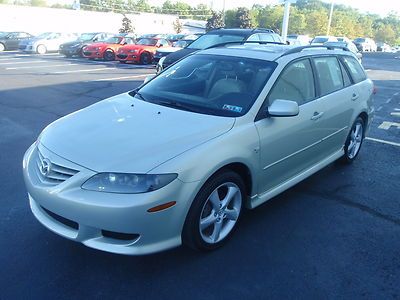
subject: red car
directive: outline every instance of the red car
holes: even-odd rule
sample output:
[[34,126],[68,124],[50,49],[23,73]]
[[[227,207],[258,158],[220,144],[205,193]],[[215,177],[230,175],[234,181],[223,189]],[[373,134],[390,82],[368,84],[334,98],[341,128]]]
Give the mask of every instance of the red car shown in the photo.
[[121,36],[115,36],[110,38],[103,42],[96,43],[86,46],[83,50],[83,56],[90,59],[103,59],[108,61],[115,60],[115,54],[118,50],[120,48],[124,45],[130,44],[134,44],[135,42],[133,38]]
[[162,38],[141,38],[136,44],[132,45],[126,45],[120,48],[117,53],[117,58],[121,63],[132,62],[139,62],[142,64],[148,64],[152,63],[154,54],[159,47],[169,46],[171,45],[166,39]]

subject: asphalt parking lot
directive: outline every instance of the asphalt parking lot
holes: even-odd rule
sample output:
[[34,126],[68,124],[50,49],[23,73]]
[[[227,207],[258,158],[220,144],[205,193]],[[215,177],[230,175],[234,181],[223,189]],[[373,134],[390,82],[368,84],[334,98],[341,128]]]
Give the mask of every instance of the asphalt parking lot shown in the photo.
[[111,299],[222,299],[343,298],[400,299],[400,58],[400,54],[374,53],[364,55],[364,66],[378,89],[375,101],[376,116],[357,161],[351,166],[332,164],[303,182],[253,211],[246,212],[232,240],[219,250],[206,254],[198,253],[182,247],[154,255],[134,257],[104,253],[67,240],[52,233],[37,222],[30,211],[22,176],[22,156],[45,126],[60,117],[113,95],[130,90],[139,85],[148,74],[154,73],[153,66],[123,65],[113,62],[89,61],[81,59],[66,59],[56,54],[44,55],[21,55],[16,52],[0,53],[0,233],[0,299],[75,299],[88,298]]

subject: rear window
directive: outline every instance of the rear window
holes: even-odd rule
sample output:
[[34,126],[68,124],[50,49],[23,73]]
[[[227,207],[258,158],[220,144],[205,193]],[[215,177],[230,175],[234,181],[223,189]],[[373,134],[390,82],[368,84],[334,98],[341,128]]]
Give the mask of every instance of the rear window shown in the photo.
[[348,69],[349,70],[354,82],[357,83],[365,80],[366,79],[366,75],[363,69],[358,61],[354,58],[349,56],[341,57],[344,64]]

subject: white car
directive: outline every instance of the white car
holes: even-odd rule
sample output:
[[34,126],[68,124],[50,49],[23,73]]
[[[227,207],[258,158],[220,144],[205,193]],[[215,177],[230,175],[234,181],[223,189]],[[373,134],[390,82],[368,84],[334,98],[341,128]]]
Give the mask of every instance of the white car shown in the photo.
[[216,48],[195,52],[166,69],[157,76],[133,91],[112,97],[64,117],[49,125],[25,154],[23,161],[23,171],[31,209],[35,217],[47,228],[64,237],[104,251],[123,254],[147,254],[175,247],[184,244],[199,250],[212,250],[222,245],[232,234],[245,207],[253,209],[338,159],[348,163],[356,159],[373,118],[373,85],[355,56],[349,51],[310,47],[270,46],[249,44]]
[[60,45],[65,43],[70,42],[77,40],[78,34],[68,33],[47,32],[33,38],[22,41],[19,46],[19,50],[26,52],[42,54],[49,52],[59,51]]

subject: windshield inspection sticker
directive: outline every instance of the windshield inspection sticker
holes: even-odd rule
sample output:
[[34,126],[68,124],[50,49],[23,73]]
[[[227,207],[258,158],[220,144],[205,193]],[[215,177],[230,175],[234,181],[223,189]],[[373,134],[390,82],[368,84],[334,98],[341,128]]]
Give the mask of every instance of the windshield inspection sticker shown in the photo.
[[228,110],[239,113],[242,111],[242,107],[230,105],[224,104],[223,107],[223,109]]

